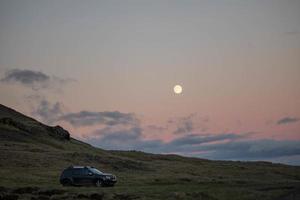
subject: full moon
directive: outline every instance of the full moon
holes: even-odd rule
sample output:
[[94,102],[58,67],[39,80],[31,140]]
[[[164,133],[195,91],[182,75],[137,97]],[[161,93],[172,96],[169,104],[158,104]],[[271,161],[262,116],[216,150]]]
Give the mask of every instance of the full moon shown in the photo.
[[177,94],[183,93],[182,92],[183,89],[182,86],[178,85],[175,85],[174,88],[174,92]]

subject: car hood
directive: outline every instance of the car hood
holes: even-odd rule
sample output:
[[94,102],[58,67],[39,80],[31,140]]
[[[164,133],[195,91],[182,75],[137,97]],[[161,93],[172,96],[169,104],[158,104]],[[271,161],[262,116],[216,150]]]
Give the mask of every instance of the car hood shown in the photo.
[[115,175],[107,173],[103,173],[101,174],[95,174],[98,176],[108,176],[113,177]]
[[101,175],[110,176],[114,176],[112,174],[108,173],[104,173]]

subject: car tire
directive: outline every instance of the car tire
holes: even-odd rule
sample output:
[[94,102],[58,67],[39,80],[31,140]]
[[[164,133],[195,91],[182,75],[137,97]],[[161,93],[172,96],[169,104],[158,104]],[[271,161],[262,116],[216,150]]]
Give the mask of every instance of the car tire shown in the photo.
[[71,180],[67,179],[65,179],[62,181],[62,185],[65,186],[71,186],[72,184]]
[[97,179],[99,180],[96,180],[95,185],[97,187],[103,187],[103,185],[104,185],[102,180],[101,179]]

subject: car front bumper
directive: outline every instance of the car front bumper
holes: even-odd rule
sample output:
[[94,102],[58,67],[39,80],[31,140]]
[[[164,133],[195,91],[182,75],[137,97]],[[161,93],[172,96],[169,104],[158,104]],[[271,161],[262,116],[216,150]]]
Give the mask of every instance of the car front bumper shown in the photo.
[[113,185],[118,182],[117,181],[116,179],[106,179],[102,181],[105,183],[103,184],[108,185]]

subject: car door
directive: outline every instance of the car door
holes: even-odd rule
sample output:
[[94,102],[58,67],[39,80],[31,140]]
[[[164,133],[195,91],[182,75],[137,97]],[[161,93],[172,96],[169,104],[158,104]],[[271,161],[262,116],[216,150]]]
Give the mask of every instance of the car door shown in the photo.
[[83,169],[80,168],[76,168],[78,169],[73,169],[72,172],[73,183],[77,185],[81,185],[83,181],[82,182],[82,177],[81,172],[82,174],[81,170]]
[[93,172],[92,172],[87,168],[84,169],[85,183],[88,184],[93,184],[94,182],[95,176]]
[[83,185],[87,185],[92,183],[92,180],[93,176],[91,176],[90,172],[87,168],[83,168],[81,169],[80,170],[80,184]]

